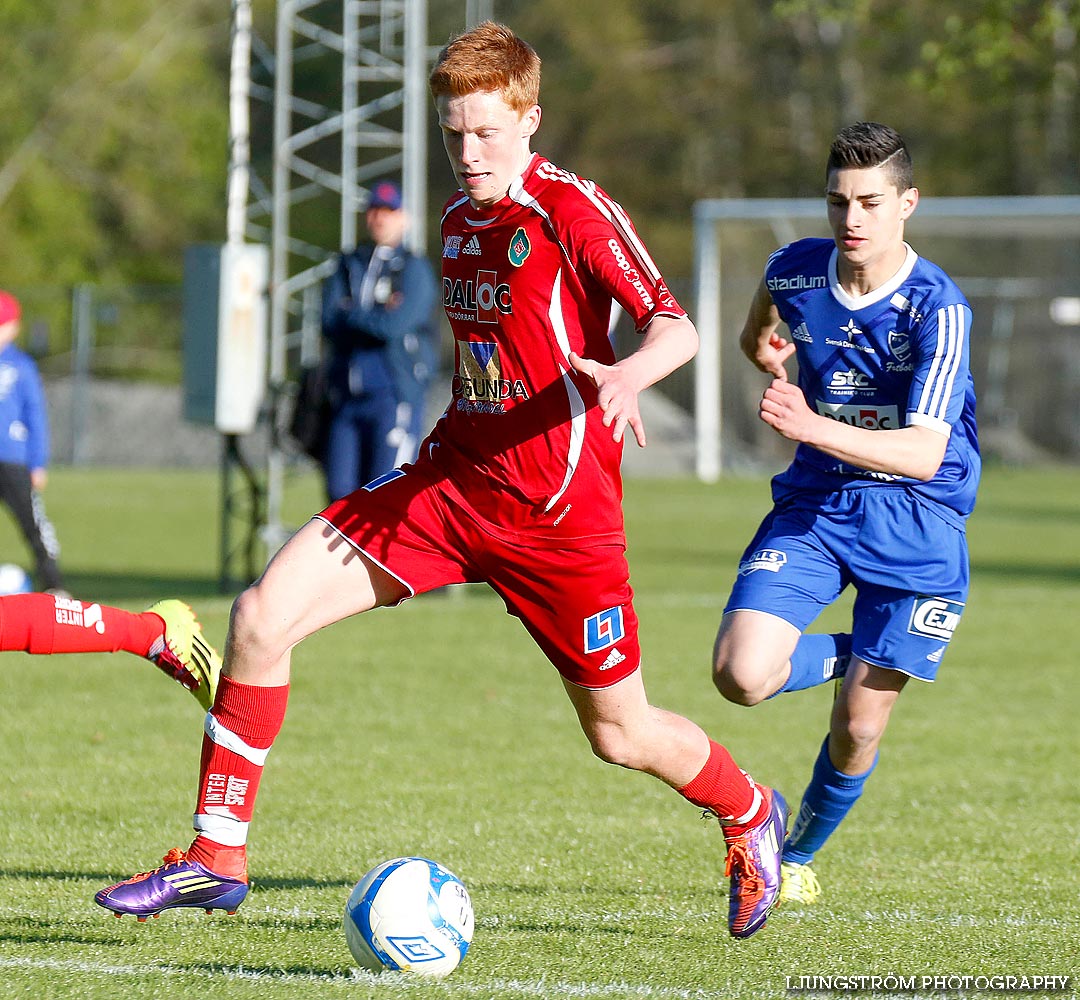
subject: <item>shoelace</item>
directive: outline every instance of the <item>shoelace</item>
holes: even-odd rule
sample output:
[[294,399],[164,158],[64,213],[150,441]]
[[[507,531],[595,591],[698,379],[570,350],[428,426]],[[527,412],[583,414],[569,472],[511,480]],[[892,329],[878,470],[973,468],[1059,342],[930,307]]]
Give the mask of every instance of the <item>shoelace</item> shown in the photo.
[[730,845],[725,864],[725,877],[730,877],[737,871],[743,879],[743,887],[752,892],[764,891],[764,880],[759,871],[755,860],[748,850],[744,841],[740,840]]
[[820,884],[813,870],[806,866],[800,866],[796,868],[787,869],[783,871],[783,880],[792,884],[792,891],[803,899],[807,897],[816,898],[821,892]]
[[163,859],[163,865],[160,867],[168,867],[186,861],[186,853],[178,847],[174,847],[167,852]]
[[186,855],[184,851],[178,847],[174,847],[167,852],[163,859],[163,864],[155,869],[136,874],[125,880],[116,884],[123,885],[137,882],[151,876],[163,868],[172,866],[186,861]]
[[195,691],[201,686],[201,680],[189,667],[185,665],[173,649],[171,645],[167,643],[154,659],[155,665],[174,680],[190,691]]

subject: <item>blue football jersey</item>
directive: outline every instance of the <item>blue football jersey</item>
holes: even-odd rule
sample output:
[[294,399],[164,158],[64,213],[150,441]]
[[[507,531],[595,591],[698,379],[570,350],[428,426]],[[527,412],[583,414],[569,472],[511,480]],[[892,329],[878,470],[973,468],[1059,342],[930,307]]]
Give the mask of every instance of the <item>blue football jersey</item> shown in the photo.
[[941,468],[929,482],[871,472],[843,462],[806,444],[799,444],[792,465],[776,479],[777,488],[832,490],[880,485],[903,485],[938,508],[950,520],[960,523],[973,509],[981,466],[975,418],[975,393],[968,360],[972,312],[961,291],[942,269],[917,255],[909,246],[904,266],[886,284],[863,296],[852,297],[838,284],[836,247],[831,239],[803,239],[782,247],[771,256],[765,269],[765,283],[796,347],[800,386],[810,407],[822,416],[877,431],[922,424],[949,437]]

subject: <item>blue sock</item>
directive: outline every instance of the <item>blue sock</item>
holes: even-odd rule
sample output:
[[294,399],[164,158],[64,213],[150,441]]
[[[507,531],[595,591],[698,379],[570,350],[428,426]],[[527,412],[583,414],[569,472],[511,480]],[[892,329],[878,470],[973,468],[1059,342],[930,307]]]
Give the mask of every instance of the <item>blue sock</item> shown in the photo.
[[779,693],[805,689],[819,685],[845,674],[850,661],[851,651],[851,635],[847,633],[831,634],[805,634],[801,636],[791,657],[791,672],[786,682],[772,697]]
[[860,775],[850,776],[838,771],[833,765],[828,753],[828,737],[826,737],[815,763],[811,780],[804,794],[798,815],[784,846],[782,860],[808,865],[831,834],[835,831],[862,793],[863,787],[877,763],[877,756],[869,769]]

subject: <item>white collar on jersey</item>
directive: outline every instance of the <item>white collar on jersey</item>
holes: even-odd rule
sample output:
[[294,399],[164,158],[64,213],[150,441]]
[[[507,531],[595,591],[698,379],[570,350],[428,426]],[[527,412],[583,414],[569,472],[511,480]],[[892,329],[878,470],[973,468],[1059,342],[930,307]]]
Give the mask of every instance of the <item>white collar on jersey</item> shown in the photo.
[[905,241],[906,254],[904,262],[895,274],[883,284],[861,296],[852,296],[840,286],[837,270],[838,249],[834,246],[830,257],[828,271],[828,277],[831,293],[841,305],[853,311],[866,307],[891,296],[909,277],[918,259],[918,254]]
[[[528,203],[521,197],[524,190],[524,175],[528,172],[538,155],[535,151],[533,151],[521,173],[516,176],[509,185],[506,197],[511,203]],[[498,221],[502,213],[501,207],[497,212],[494,208],[488,210],[496,213],[489,217],[471,218],[466,210],[465,222],[472,227],[483,227]],[[476,211],[470,204],[469,209]]]

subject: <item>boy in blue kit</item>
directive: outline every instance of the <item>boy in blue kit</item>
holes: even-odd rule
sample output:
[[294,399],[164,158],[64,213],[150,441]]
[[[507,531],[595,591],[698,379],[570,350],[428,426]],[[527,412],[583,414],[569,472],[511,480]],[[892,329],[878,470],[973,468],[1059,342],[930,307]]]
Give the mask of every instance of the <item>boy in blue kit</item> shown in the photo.
[[18,300],[7,291],[0,291],[0,498],[10,508],[33,554],[36,569],[35,582],[40,589],[63,595],[63,579],[57,562],[59,547],[55,531],[45,515],[41,494],[46,484],[49,453],[49,430],[44,395],[37,367],[33,359],[14,344],[20,329],[21,309]]
[[[969,352],[972,311],[960,290],[940,268],[922,258],[904,241],[904,225],[918,204],[910,157],[901,136],[887,126],[865,121],[843,129],[832,143],[826,171],[827,212],[834,239],[803,239],[782,247],[770,257],[741,334],[740,348],[761,371],[774,377],[759,402],[759,417],[783,437],[799,443],[792,464],[772,481],[773,508],[744,552],[714,647],[714,682],[726,699],[745,705],[842,677],[829,728],[783,852],[781,901],[811,903],[821,888],[810,862],[859,797],[873,768],[892,708],[909,678],[932,681],[962,613],[969,588],[965,523],[974,506],[980,468]],[[803,631],[849,584],[856,590],[851,633],[805,635]],[[790,382],[783,363],[795,355],[799,380]],[[790,341],[778,333],[782,321],[790,332]]]

